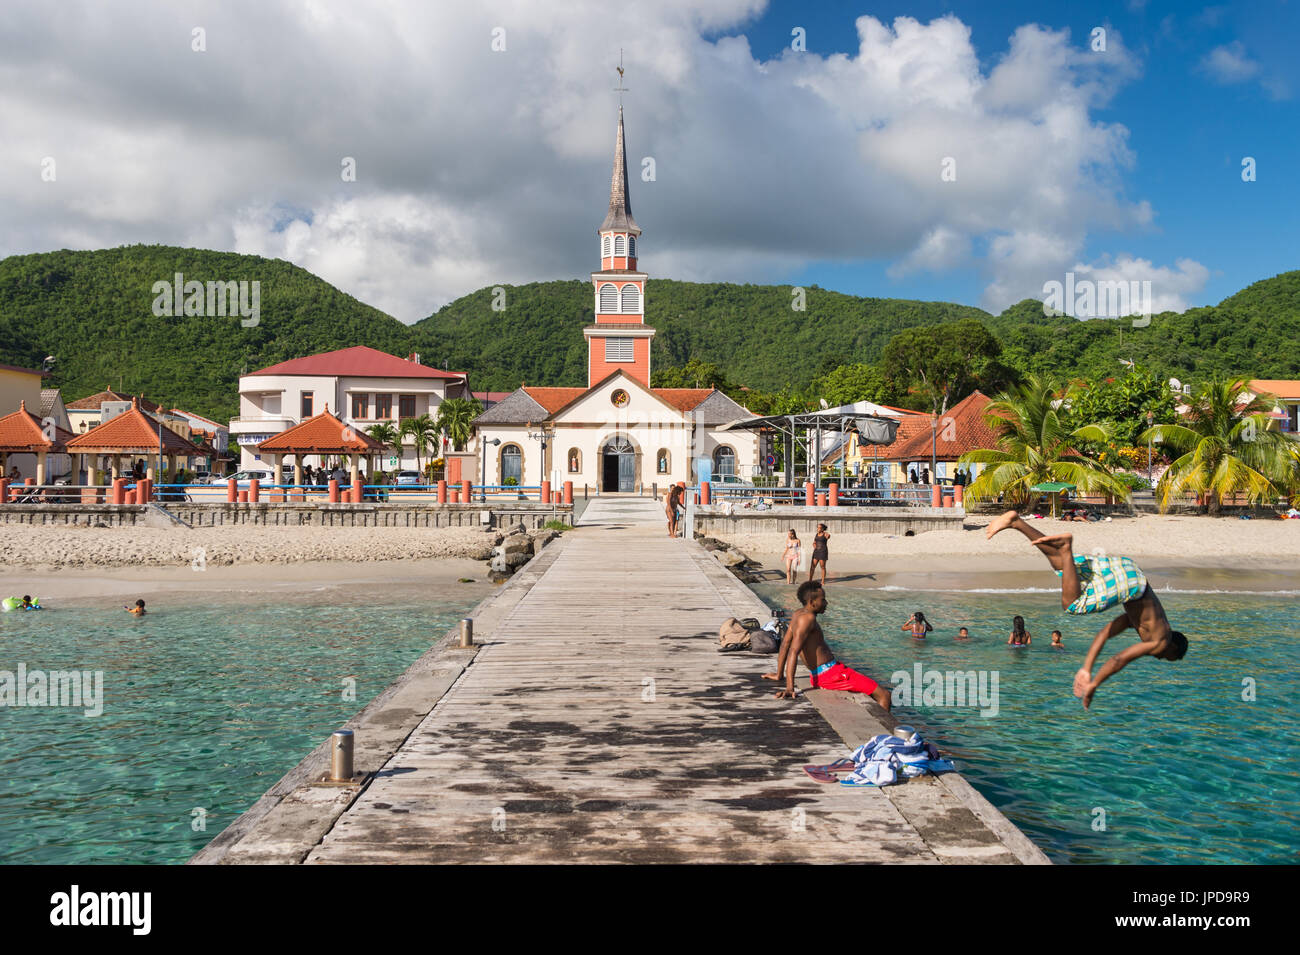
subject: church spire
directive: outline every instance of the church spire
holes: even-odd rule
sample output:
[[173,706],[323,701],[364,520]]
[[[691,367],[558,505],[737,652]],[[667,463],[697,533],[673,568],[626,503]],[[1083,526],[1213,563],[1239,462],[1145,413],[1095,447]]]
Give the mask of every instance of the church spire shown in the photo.
[[628,179],[625,153],[623,111],[620,104],[611,188],[609,211],[597,232],[616,231],[639,235],[641,231],[632,216],[628,191]]

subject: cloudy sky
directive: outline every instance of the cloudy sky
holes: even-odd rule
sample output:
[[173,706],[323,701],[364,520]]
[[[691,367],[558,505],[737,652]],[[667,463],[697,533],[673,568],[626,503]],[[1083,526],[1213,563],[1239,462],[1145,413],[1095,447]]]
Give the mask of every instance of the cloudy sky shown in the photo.
[[[632,209],[644,232],[642,265],[654,278],[808,284],[864,295],[951,300],[999,310],[1065,277],[1151,279],[1156,309],[1210,304],[1252,282],[1300,266],[1296,240],[1300,73],[1292,48],[1300,23],[1295,4],[1270,0],[1227,7],[1152,0],[1070,5],[990,2],[805,4],[748,0],[385,2],[6,0],[0,38],[0,255],[152,242],[284,257],[408,323],[481,286],[583,276],[598,264],[595,229],[605,214],[618,100],[614,67],[623,52]],[[1245,159],[1253,160],[1255,181],[1242,181]]]

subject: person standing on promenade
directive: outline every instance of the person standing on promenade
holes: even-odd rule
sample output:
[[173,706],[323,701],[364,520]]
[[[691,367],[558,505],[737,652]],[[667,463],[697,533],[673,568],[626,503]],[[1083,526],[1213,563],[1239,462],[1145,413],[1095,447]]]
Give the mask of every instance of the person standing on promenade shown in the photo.
[[799,695],[794,685],[794,676],[800,654],[810,672],[810,688],[863,693],[872,697],[888,712],[891,708],[891,692],[872,679],[838,662],[827,646],[817,617],[828,608],[824,588],[816,582],[806,581],[798,588],[797,597],[802,606],[793,616],[778,652],[777,673],[762,673],[762,679],[780,681],[784,675],[786,687],[775,694],[778,699],[794,699]]
[[825,586],[827,568],[829,535],[827,531],[827,526],[823,523],[818,523],[814,540],[810,563],[808,580],[811,581],[817,566],[820,562],[821,568],[821,584]]
[[[1125,612],[1102,628],[1092,642],[1083,665],[1074,678],[1073,692],[1088,709],[1099,685],[1134,660],[1145,655],[1171,661],[1181,660],[1187,651],[1187,637],[1171,628],[1161,603],[1149,586],[1143,573],[1130,558],[1120,557],[1073,555],[1071,534],[1045,535],[1023,521],[1015,510],[1010,510],[991,522],[985,532],[988,539],[1009,528],[1017,530],[1042,552],[1061,578],[1061,602],[1065,611],[1080,615],[1102,612],[1121,603]],[[1140,641],[1110,658],[1093,676],[1092,669],[1107,640],[1130,628],[1137,633]]]
[[666,496],[666,512],[668,527],[668,536],[676,537],[678,533],[678,506],[684,492],[680,485],[673,485],[669,490]]

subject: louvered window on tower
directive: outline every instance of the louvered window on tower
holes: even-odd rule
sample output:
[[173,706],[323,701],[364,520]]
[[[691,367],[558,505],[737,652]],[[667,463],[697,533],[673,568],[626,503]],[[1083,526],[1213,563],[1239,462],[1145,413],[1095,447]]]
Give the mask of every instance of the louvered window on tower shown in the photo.
[[637,253],[636,248],[636,241],[635,237],[629,237],[628,243],[629,241],[628,255],[631,257],[636,257]]
[[633,349],[633,338],[605,338],[605,362],[630,362],[634,360]]
[[636,285],[629,284],[622,287],[622,312],[634,314],[639,312],[639,300],[638,289]]
[[604,313],[618,313],[618,289],[612,284],[601,285],[599,299],[599,312]]
[[614,256],[619,257],[625,255],[625,237],[621,235],[615,236],[614,247]]
[[602,257],[610,257],[610,235],[605,235],[602,239]]

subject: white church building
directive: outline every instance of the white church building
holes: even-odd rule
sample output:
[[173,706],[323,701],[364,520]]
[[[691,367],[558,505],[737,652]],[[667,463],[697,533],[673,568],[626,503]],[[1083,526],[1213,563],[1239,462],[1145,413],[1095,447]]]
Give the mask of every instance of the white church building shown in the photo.
[[646,274],[637,268],[640,231],[630,209],[622,111],[620,107],[608,214],[598,229],[601,269],[592,273],[595,322],[583,329],[589,353],[586,388],[522,386],[475,419],[476,446],[486,459],[485,478],[488,485],[535,486],[548,479],[556,489],[566,481],[604,493],[635,493],[679,482],[691,484],[706,474],[714,482],[732,474],[744,478],[756,473],[760,452],[758,435],[744,431],[717,432],[719,426],[753,414],[716,389],[652,388],[650,346],[656,330],[644,322]]

